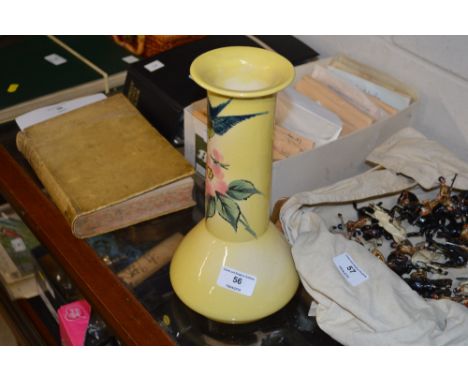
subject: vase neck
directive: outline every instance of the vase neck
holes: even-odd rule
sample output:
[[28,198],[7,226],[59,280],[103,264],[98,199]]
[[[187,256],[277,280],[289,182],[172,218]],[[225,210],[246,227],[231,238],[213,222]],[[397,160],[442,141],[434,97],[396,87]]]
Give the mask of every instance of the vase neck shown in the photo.
[[272,145],[276,95],[257,98],[230,98],[208,92],[208,140],[206,174],[206,222],[208,230],[216,236],[228,241],[245,241],[254,239],[262,235],[268,227],[271,183]]

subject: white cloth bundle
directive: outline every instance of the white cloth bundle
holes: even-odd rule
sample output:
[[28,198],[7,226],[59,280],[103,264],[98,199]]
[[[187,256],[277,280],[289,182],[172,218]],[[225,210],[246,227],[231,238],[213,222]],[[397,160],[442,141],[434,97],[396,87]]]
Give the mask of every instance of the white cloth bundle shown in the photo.
[[287,201],[281,211],[281,221],[287,238],[292,246],[292,254],[303,285],[315,301],[311,309],[316,315],[319,326],[332,337],[346,345],[468,345],[468,309],[461,304],[448,300],[425,300],[414,291],[396,274],[359,244],[340,235],[329,232],[329,228],[337,213],[350,214],[354,211],[350,201],[364,201],[368,204],[370,198],[393,204],[401,190],[411,188],[416,192],[423,192],[419,185],[428,188],[438,185],[438,176],[443,176],[449,181],[458,173],[454,186],[458,189],[468,189],[468,165],[452,155],[447,149],[429,140],[412,128],[407,128],[392,137],[369,155],[368,159],[387,168],[371,171],[318,190],[296,194]]

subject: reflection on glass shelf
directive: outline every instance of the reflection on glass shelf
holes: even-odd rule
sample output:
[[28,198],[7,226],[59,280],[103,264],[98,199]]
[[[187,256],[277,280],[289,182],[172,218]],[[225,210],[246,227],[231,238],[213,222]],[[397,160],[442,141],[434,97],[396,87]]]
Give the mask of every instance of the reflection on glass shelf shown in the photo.
[[184,235],[198,220],[200,215],[196,208],[191,208],[132,226],[119,230],[105,234],[86,239],[88,243],[95,251],[98,255],[110,268],[113,272],[118,274],[129,266],[134,263],[146,253],[172,235],[177,232]]
[[143,283],[134,291],[138,298],[155,318],[164,330],[171,335],[175,342],[180,345],[282,345],[340,345],[319,328],[314,317],[308,317],[310,298],[301,287],[291,302],[278,312],[264,319],[247,324],[238,325],[224,324],[210,320],[200,315],[189,308],[175,295],[170,284],[168,266],[161,270]]
[[219,323],[208,319],[188,308],[174,293],[169,278],[169,260],[162,265],[150,261],[144,266],[155,269],[144,269],[148,276],[143,279],[137,277],[136,273],[143,270],[137,268],[134,273],[130,272],[136,278],[128,277],[129,270],[149,253],[176,234],[186,234],[202,217],[201,208],[195,208],[179,212],[87,240],[99,256],[121,279],[166,332],[170,335],[176,344],[181,345],[339,345],[319,328],[314,317],[309,317],[310,297],[301,287],[291,302],[278,312],[264,319],[247,324],[235,325]]

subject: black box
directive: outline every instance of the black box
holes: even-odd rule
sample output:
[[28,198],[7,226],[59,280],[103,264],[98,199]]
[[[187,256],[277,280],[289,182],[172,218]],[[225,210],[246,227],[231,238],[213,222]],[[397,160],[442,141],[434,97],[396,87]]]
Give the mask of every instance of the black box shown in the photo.
[[206,96],[206,91],[197,85],[189,76],[190,65],[195,58],[201,54],[210,50],[226,46],[241,46],[268,47],[278,52],[287,58],[296,66],[312,60],[318,56],[316,52],[292,36],[257,36],[250,38],[246,36],[208,36],[200,40],[163,52],[152,57],[130,65],[124,87],[124,93],[129,99],[148,120],[155,127],[173,144],[178,146],[183,144],[183,111],[185,107]]

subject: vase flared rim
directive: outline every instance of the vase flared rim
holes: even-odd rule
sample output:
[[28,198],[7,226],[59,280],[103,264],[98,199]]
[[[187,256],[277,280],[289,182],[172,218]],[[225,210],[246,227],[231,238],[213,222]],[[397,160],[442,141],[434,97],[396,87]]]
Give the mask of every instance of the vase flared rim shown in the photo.
[[191,78],[199,85],[207,90],[223,96],[238,98],[254,98],[272,95],[287,87],[294,80],[295,72],[293,65],[284,57],[274,52],[261,48],[242,46],[233,46],[215,49],[198,56],[192,63],[190,70]]

